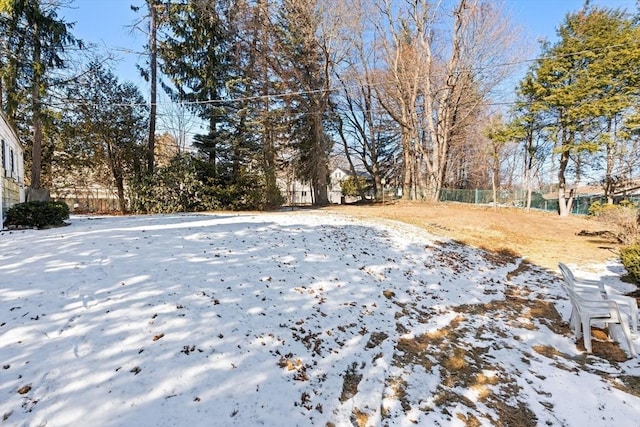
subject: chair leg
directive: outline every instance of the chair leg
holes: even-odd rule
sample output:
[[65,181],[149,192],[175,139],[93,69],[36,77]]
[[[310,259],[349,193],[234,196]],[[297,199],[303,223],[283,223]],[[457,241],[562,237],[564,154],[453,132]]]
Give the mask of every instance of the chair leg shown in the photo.
[[592,353],[591,334],[591,328],[590,319],[586,318],[582,320],[582,330],[584,337],[584,344],[585,348],[588,353]]
[[630,312],[632,325],[635,333],[636,333],[640,332],[638,328],[638,307],[635,298],[632,298],[632,301],[630,305]]
[[629,326],[634,333],[640,332],[638,328],[638,306],[635,298],[631,297],[623,296],[616,296],[609,298],[612,300],[617,302],[620,306],[624,308],[623,312],[627,312],[626,308],[628,307],[628,314],[630,318],[630,322]]
[[571,320],[570,326],[574,333],[577,339],[581,338],[582,336],[581,318],[579,312],[574,308],[571,315],[570,322]]
[[580,335],[580,321],[579,314],[575,308],[576,307],[572,307],[572,309],[569,321],[570,325],[570,327],[575,335],[579,338],[580,338],[579,333]]
[[627,340],[627,342],[631,355],[635,357],[636,353],[635,348],[632,341],[629,327],[627,323],[623,318],[620,323],[622,327],[625,336]]

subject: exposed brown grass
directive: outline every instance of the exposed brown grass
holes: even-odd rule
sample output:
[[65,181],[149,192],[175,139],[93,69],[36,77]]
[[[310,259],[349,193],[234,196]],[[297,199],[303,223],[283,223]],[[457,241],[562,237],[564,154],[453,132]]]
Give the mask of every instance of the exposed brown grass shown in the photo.
[[[553,303],[530,296],[534,288],[509,286],[504,298],[481,304],[467,304],[454,308],[460,314],[448,325],[437,330],[410,338],[399,338],[393,363],[397,366],[420,365],[428,372],[440,367],[441,380],[433,393],[433,401],[418,408],[426,412],[437,410],[455,417],[466,425],[474,426],[489,422],[494,425],[503,425],[529,427],[537,425],[538,421],[526,402],[516,398],[506,399],[505,396],[518,396],[520,388],[516,380],[517,374],[500,368],[491,357],[486,357],[487,347],[482,345],[475,347],[469,343],[484,342],[487,325],[478,326],[478,317],[501,318],[507,324],[518,328],[536,330],[543,324],[558,335],[570,335],[569,325],[562,320]],[[390,219],[418,226],[433,234],[487,250],[487,259],[497,265],[513,261],[513,257],[522,257],[526,259],[507,275],[507,281],[537,266],[556,271],[558,262],[581,264],[600,263],[618,256],[619,242],[606,223],[582,216],[559,217],[557,214],[511,208],[496,209],[456,203],[438,203],[395,202],[382,205],[333,206],[326,209],[357,217]],[[594,328],[593,354],[615,363],[626,360],[628,355],[615,343],[609,340],[605,331]],[[587,363],[585,358],[568,356],[549,346],[534,345],[533,350],[536,354],[555,360],[556,367],[575,370],[575,363]],[[629,376],[615,380],[604,375],[605,380],[611,381],[612,385],[631,394],[637,394],[638,378]],[[397,378],[388,378],[388,385],[394,384],[395,393],[405,411],[411,410],[411,404],[405,392],[406,385]],[[493,415],[483,414],[475,403],[458,391],[471,390],[483,405],[493,410]],[[509,329],[492,331],[501,339],[509,340]],[[398,305],[404,310],[395,314],[399,319],[411,308]],[[526,362],[535,356],[523,352],[522,358]],[[384,294],[386,298],[393,300],[395,295],[390,292]],[[579,349],[584,349],[582,338],[576,342]],[[453,407],[467,407],[451,414]],[[353,425],[363,425],[356,418]],[[508,345],[508,340],[495,345]]]
[[507,253],[526,258],[530,262],[549,269],[556,270],[558,262],[582,264],[603,262],[608,259],[617,257],[620,244],[607,232],[607,227],[604,223],[587,217],[574,215],[562,218],[555,213],[515,208],[497,208],[458,203],[398,202],[367,205],[347,205],[333,206],[326,209],[360,217],[376,217],[400,221],[421,227],[434,234],[450,238],[465,244],[500,253]]

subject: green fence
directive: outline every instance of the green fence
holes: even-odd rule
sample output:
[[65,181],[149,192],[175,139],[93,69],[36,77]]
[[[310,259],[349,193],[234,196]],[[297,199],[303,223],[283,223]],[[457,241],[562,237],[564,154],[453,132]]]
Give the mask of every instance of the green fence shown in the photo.
[[[475,204],[494,204],[493,190],[468,189],[441,189],[439,201],[450,201]],[[503,206],[522,207],[526,207],[527,194],[525,190],[499,190],[497,193],[497,204]],[[531,199],[531,208],[548,211],[553,211],[557,212],[559,208],[558,200],[549,199],[545,199],[540,191],[533,191]],[[574,198],[571,212],[575,214],[587,214],[592,203],[598,200],[604,202],[603,197],[585,196],[579,196]],[[635,203],[640,201],[640,198],[636,197]]]

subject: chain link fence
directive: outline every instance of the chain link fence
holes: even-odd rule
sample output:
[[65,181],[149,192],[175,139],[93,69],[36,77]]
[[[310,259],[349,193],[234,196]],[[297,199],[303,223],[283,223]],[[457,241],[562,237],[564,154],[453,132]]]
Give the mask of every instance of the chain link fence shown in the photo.
[[[494,203],[493,190],[467,189],[441,189],[439,201],[449,201],[482,205],[491,205]],[[526,190],[498,190],[496,203],[501,206],[521,207],[522,208],[526,207],[527,195]],[[531,208],[541,210],[559,212],[559,205],[557,199],[545,199],[542,192],[533,190],[531,198]],[[590,205],[597,200],[604,204],[607,200],[599,196],[575,196],[574,198],[571,212],[574,214],[588,214]],[[628,197],[625,199],[638,203],[640,200],[640,196]]]

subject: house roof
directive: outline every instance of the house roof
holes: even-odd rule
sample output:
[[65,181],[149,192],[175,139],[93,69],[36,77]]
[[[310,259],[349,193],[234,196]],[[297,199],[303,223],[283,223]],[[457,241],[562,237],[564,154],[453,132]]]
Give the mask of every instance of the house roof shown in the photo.
[[[570,190],[573,190],[573,196],[588,197],[586,196],[600,197],[604,197],[604,189],[599,185],[587,185],[585,186],[571,187]],[[615,196],[623,196],[640,195],[640,182],[634,181],[623,187],[616,189],[613,194]],[[543,198],[547,200],[558,200],[558,195],[557,190],[555,191],[549,192],[543,195]]]
[[[586,185],[588,186],[569,187],[567,191],[573,191],[573,196],[603,196],[604,192],[601,186]],[[546,200],[558,200],[558,191],[556,190],[544,194],[543,197]]]
[[[367,179],[371,179],[371,175],[366,171],[360,171],[356,170],[356,175],[357,177],[361,177]],[[336,171],[340,171],[344,173],[347,176],[352,176],[354,175],[350,171],[343,168],[337,167],[333,170],[332,174],[336,172]]]

